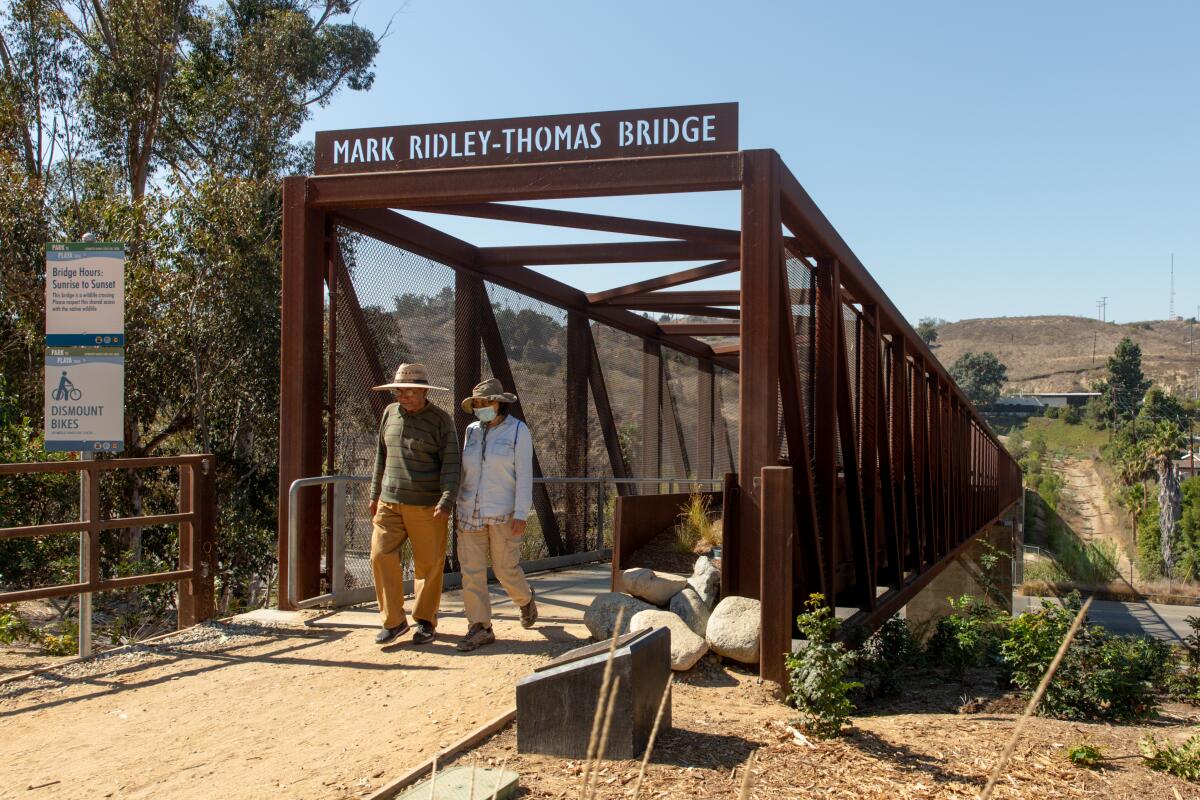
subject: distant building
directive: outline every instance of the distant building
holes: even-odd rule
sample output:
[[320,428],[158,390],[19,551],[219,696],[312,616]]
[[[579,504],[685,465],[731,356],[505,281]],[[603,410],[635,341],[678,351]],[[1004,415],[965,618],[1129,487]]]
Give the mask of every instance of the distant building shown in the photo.
[[1030,393],[1016,397],[1024,397],[1035,398],[1042,402],[1046,407],[1056,407],[1061,408],[1069,406],[1082,407],[1092,398],[1098,398],[1102,395],[1098,392],[1045,392],[1041,393]]

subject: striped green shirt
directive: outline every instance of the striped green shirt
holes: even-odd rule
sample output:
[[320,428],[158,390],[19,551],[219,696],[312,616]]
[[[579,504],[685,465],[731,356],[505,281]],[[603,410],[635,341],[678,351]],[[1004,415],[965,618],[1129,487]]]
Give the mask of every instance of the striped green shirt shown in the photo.
[[454,508],[459,483],[460,455],[456,431],[450,415],[428,401],[424,408],[414,413],[407,412],[397,403],[390,404],[385,410],[380,424],[370,497],[385,502],[427,506],[436,505],[448,512]]

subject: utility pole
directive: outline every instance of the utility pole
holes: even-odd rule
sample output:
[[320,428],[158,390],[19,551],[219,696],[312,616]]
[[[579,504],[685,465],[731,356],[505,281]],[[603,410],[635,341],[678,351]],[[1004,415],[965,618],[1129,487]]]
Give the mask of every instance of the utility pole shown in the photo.
[[1107,299],[1106,295],[1096,302],[1099,318],[1101,322],[1106,322],[1106,313]]

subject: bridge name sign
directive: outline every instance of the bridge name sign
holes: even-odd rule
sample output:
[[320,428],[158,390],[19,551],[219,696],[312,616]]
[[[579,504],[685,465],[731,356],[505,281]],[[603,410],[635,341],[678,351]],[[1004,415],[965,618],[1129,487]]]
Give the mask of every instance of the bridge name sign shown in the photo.
[[584,160],[736,151],[738,147],[738,103],[716,104],[479,121],[368,128],[317,132],[315,146],[317,175]]

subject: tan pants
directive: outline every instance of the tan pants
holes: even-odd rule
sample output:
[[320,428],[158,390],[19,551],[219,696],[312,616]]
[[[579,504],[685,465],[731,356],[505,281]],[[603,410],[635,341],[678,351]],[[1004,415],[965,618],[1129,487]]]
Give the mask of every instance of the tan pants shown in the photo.
[[464,606],[469,625],[479,623],[490,626],[491,616],[490,596],[487,585],[488,552],[490,548],[493,572],[514,604],[520,608],[530,602],[532,594],[524,573],[519,564],[520,553],[523,537],[512,535],[512,521],[501,525],[489,525],[478,531],[458,531],[458,552],[462,574]]
[[373,524],[371,548],[371,563],[383,626],[391,629],[405,623],[403,572],[400,548],[407,539],[412,545],[415,579],[415,593],[414,618],[436,627],[441,598],[446,551],[448,517],[434,518],[435,507],[379,502]]

